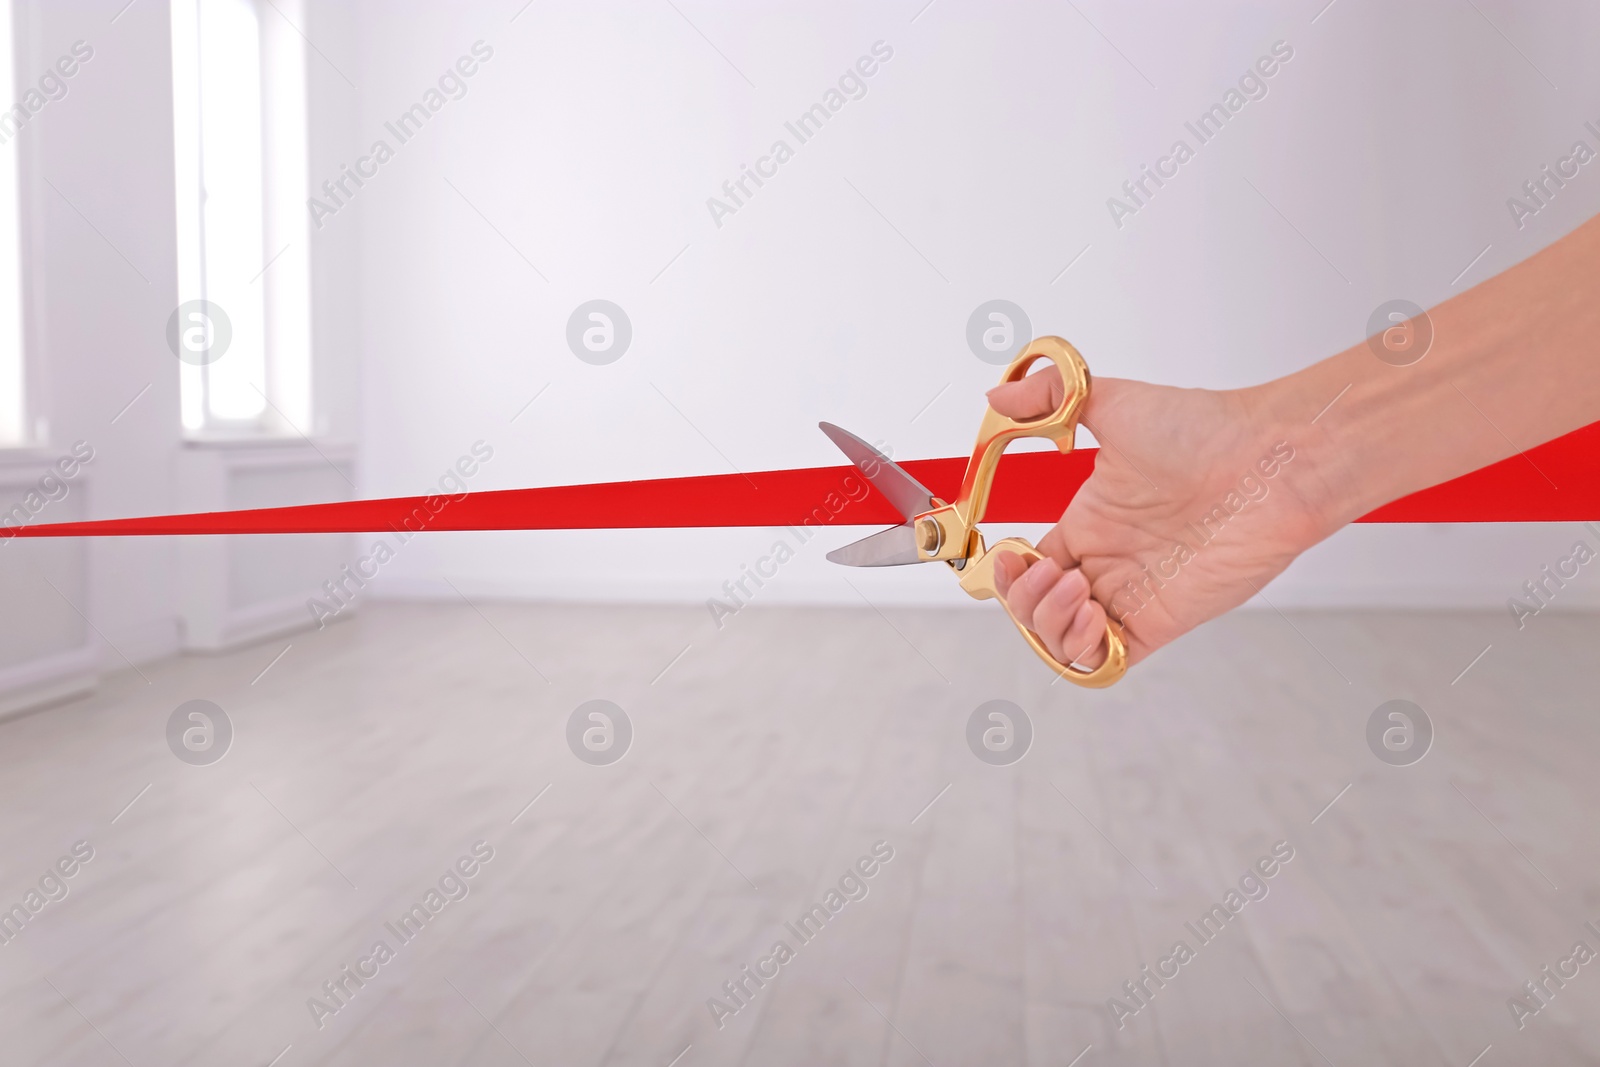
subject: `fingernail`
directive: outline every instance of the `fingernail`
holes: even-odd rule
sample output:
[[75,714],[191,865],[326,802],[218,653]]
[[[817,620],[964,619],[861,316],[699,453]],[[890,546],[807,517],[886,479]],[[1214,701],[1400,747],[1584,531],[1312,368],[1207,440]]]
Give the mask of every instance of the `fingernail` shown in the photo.
[[995,582],[997,590],[1002,597],[1006,596],[1012,583],[1011,572],[1011,558],[1013,554],[1001,551],[997,556],[995,568]]
[[1023,578],[1031,592],[1041,593],[1048,589],[1058,578],[1054,568],[1048,565],[1048,561],[1040,561],[1030,567]]

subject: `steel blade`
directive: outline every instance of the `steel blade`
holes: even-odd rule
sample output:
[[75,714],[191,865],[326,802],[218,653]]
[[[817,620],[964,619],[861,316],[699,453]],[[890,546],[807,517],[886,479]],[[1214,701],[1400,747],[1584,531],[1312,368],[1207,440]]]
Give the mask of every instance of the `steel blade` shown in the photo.
[[934,505],[931,492],[903,469],[859,437],[831,423],[821,421],[818,425],[896,510],[906,519],[933,510]]
[[908,523],[889,528],[829,552],[826,558],[832,562],[855,567],[876,567],[905,565],[923,562],[919,556],[912,525]]

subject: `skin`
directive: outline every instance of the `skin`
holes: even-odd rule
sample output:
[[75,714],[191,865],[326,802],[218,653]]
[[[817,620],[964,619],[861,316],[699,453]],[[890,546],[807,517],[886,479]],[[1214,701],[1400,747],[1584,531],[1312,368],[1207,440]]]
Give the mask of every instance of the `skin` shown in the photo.
[[[1240,390],[1182,389],[1129,380],[1096,378],[1082,420],[1101,444],[1094,472],[1038,547],[1048,557],[1030,566],[1013,553],[1001,554],[996,582],[1012,610],[1060,659],[1093,668],[1102,662],[1107,609],[1124,623],[1132,663],[1253,596],[1305,550],[1382,504],[1528,450],[1600,418],[1600,218],[1596,218],[1522,263],[1429,310],[1435,339],[1423,358],[1404,367],[1378,359],[1367,341],[1278,380]],[[1036,417],[1060,405],[1060,375],[1051,367],[988,393],[993,409],[1015,418]],[[1202,546],[1192,527],[1239,488],[1248,474],[1268,492],[1212,527],[1216,534]],[[1265,479],[1260,465],[1279,445],[1293,454]],[[1195,549],[1187,561],[1175,562],[1174,546],[1181,539]]]

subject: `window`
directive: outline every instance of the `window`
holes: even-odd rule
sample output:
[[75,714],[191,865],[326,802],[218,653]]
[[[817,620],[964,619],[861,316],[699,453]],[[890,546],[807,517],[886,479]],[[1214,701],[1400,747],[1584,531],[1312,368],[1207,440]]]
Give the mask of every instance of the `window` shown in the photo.
[[[0,127],[0,447],[23,444],[28,437],[25,395],[26,386],[23,344],[18,177],[17,126],[12,122]],[[0,108],[9,107],[15,84],[12,10],[10,0],[0,0],[0,91],[7,99],[0,102]]]
[[169,325],[169,339],[181,358],[181,406],[184,429],[191,436],[310,433],[312,425],[305,79],[305,45],[296,24],[303,19],[301,5],[287,0],[172,0],[179,304]]

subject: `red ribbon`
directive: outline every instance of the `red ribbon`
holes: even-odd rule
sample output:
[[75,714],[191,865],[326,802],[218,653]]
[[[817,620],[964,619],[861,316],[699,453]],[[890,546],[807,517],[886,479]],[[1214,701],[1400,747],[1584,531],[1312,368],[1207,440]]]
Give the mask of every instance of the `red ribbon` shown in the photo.
[[[350,501],[248,510],[48,524],[0,529],[0,535],[31,537],[541,529],[575,529],[817,525],[890,525],[902,519],[849,465],[736,474]],[[1382,523],[1517,522],[1600,519],[1600,422],[1477,471],[1392,502],[1357,521]],[[1068,452],[1030,452],[1004,456],[995,479],[986,522],[1055,522],[1092,470],[1097,449]],[[902,466],[938,495],[950,500],[957,494],[967,460],[963,457],[907,461]]]

